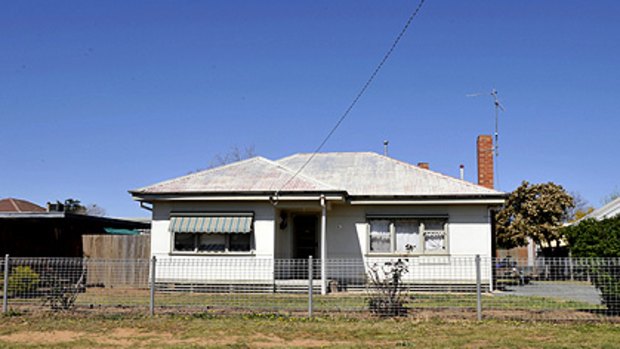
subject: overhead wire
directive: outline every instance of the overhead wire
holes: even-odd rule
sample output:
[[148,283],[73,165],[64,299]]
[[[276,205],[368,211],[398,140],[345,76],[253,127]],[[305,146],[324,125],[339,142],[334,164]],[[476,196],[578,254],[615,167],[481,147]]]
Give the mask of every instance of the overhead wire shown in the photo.
[[413,20],[418,14],[425,2],[425,0],[420,0],[420,2],[410,15],[408,19],[388,50],[373,71],[370,76],[333,127],[311,155],[287,181],[275,191],[272,202],[277,205],[279,193],[299,175],[303,170],[310,163],[331,137],[350,113],[372,83],[399,43],[411,24]]

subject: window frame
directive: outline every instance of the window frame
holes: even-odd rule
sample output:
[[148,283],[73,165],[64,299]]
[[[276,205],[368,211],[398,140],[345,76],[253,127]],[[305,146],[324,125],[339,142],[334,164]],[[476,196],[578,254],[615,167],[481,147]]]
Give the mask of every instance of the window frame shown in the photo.
[[[187,233],[173,232],[169,231],[170,235],[170,250],[169,255],[197,255],[210,256],[219,255],[240,256],[255,255],[256,251],[255,241],[254,216],[254,212],[223,212],[219,211],[215,212],[210,212],[200,211],[198,212],[176,211],[171,212],[169,217],[188,216],[199,216],[203,215],[212,216],[216,215],[231,216],[248,214],[252,216],[251,227],[250,232],[246,233]],[[203,235],[225,235],[225,247],[224,251],[201,251],[198,249],[200,244],[198,239]],[[231,240],[232,236],[237,234],[244,235],[248,234],[250,239],[249,246],[249,250],[245,251],[231,251],[230,248]],[[185,234],[194,236],[193,250],[187,251],[176,250],[176,234]]]
[[[449,255],[449,217],[445,216],[367,216],[367,228],[366,237],[367,245],[366,251],[368,256],[378,256],[387,255],[392,256],[396,255],[401,256],[442,256]],[[417,222],[418,228],[418,244],[416,249],[410,252],[404,251],[397,251],[396,240],[397,242],[396,231],[396,221],[413,221]],[[373,220],[389,220],[390,244],[390,251],[371,251],[371,226]],[[426,240],[427,234],[424,223],[429,221],[442,221],[443,225],[444,246],[442,250],[426,250]],[[433,233],[438,230],[432,230]]]
[[[249,250],[245,251],[230,251],[230,245],[232,236],[239,233],[183,233],[171,232],[172,236],[171,243],[171,254],[201,255],[246,255],[255,253],[254,240],[254,229],[249,233],[243,233],[250,235]],[[203,251],[199,250],[199,239],[201,235],[223,235],[225,238],[225,247],[224,251]],[[182,251],[176,249],[176,234],[193,235],[193,250]]]

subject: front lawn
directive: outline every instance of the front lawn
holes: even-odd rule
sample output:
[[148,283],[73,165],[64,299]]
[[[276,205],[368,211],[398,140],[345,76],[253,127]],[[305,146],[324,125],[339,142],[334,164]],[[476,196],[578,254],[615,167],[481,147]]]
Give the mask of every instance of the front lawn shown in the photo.
[[319,347],[342,348],[522,348],[616,348],[620,340],[620,326],[607,323],[566,323],[495,321],[423,321],[407,319],[350,318],[339,316],[324,318],[309,319],[266,315],[255,315],[215,317],[203,314],[187,315],[161,315],[153,318],[133,316],[17,315],[2,318],[0,324],[0,347],[7,348],[85,348],[94,347],[127,348],[183,348],[187,347],[228,348],[315,348]]

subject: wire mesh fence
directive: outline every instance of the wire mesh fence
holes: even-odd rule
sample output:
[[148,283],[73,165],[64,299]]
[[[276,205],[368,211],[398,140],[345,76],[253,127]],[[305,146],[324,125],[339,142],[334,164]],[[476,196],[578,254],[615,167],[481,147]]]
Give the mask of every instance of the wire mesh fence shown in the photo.
[[620,313],[620,258],[571,259],[567,258],[526,260],[439,256],[435,257],[340,259],[299,259],[237,258],[217,256],[184,257],[168,256],[164,258],[120,260],[73,258],[10,258],[1,260],[0,288],[3,298],[3,311],[47,311],[175,313],[182,312],[207,312],[215,314],[256,313],[280,313],[300,316],[338,314],[383,314],[377,310],[396,309],[388,315],[404,315],[424,318],[437,317],[572,320],[618,320]]

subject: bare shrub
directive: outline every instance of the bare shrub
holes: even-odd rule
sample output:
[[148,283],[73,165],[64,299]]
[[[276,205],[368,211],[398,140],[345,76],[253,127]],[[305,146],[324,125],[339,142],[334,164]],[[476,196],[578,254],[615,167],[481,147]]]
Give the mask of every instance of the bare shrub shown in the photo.
[[369,280],[368,295],[367,301],[370,312],[373,314],[386,317],[403,316],[407,316],[408,310],[406,303],[410,298],[404,293],[405,289],[402,284],[402,276],[408,272],[407,260],[398,259],[395,263],[391,261],[380,264],[375,263],[369,266],[368,275]]

